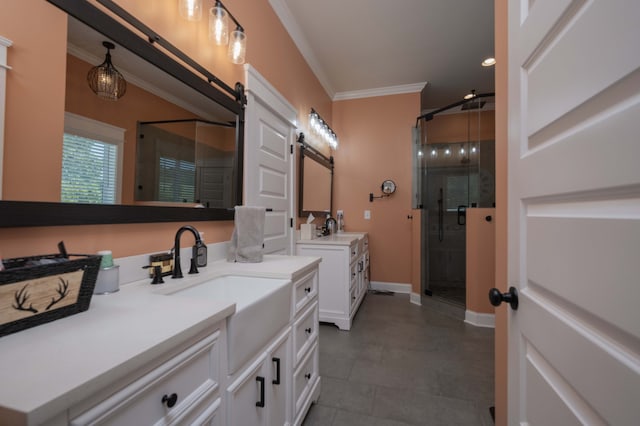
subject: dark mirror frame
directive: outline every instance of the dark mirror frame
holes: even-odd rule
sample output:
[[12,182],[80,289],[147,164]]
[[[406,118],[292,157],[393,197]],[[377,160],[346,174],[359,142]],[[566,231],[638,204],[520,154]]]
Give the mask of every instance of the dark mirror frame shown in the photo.
[[[300,150],[300,154],[298,184],[298,203],[299,201],[298,209],[299,217],[307,217],[310,213],[319,218],[324,218],[328,212],[324,211],[307,210],[303,210],[304,202],[303,194],[304,190],[304,161],[306,157],[309,160],[313,161],[330,170],[330,198],[329,213],[331,213],[333,209],[333,186],[334,164],[333,157],[327,157],[309,145],[301,141]],[[305,141],[302,136],[302,141]]]
[[[244,109],[246,102],[243,85],[237,82],[235,88],[231,88],[124,10],[109,0],[97,0],[104,6],[148,37],[147,41],[110,16],[84,0],[46,0],[49,2],[167,73],[232,112],[236,115],[236,156],[234,164],[236,184],[236,204],[241,204],[242,198],[244,133]],[[170,207],[92,204],[80,204],[49,202],[15,201],[0,201],[0,227],[55,226],[72,225],[108,224],[233,220],[234,209]],[[203,75],[201,77],[153,45],[157,44]],[[229,94],[211,85],[212,82]]]

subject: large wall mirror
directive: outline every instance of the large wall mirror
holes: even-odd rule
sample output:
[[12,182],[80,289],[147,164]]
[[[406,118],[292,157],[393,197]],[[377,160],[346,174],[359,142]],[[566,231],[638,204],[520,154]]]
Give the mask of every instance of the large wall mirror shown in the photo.
[[327,157],[309,145],[303,143],[300,147],[299,176],[299,217],[306,217],[311,213],[317,217],[324,218],[327,214],[331,214],[332,207],[333,171],[334,165],[332,157]]
[[[97,140],[103,128],[108,135],[123,135],[119,153],[114,155],[115,180],[113,193],[106,199],[97,198],[88,188],[86,181],[79,185],[80,192],[62,189],[61,202],[0,200],[1,227],[219,220],[233,220],[233,207],[242,202],[242,166],[244,111],[244,95],[242,85],[229,87],[161,39],[160,35],[150,35],[151,30],[109,1],[100,2],[120,16],[128,16],[129,25],[122,24],[109,14],[84,1],[72,0],[46,0],[68,13],[68,43],[66,64],[65,145],[68,137],[86,137]],[[126,94],[115,102],[102,99],[95,95],[87,85],[87,72],[94,66],[104,61],[106,50],[103,44],[106,40],[116,47],[110,51],[113,64],[123,75],[128,84]],[[53,157],[51,161],[63,161]]]

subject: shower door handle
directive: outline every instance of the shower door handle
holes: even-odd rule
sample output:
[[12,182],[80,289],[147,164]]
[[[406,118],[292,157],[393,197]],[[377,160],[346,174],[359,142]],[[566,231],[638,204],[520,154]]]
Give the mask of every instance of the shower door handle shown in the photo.
[[457,221],[458,225],[460,225],[464,226],[466,223],[466,210],[467,206],[465,205],[459,205],[457,209]]

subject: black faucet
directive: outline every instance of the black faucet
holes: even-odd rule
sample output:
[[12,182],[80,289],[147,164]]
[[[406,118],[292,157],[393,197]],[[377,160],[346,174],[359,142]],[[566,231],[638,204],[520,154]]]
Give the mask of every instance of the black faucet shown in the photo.
[[[180,262],[180,238],[183,232],[189,230],[194,236],[196,241],[196,245],[199,246],[202,244],[199,232],[194,227],[189,225],[185,225],[180,228],[177,232],[175,237],[174,248],[174,262],[173,269],[172,278],[183,278]],[[189,274],[195,274],[199,272],[196,265],[196,259],[192,258],[190,266]]]

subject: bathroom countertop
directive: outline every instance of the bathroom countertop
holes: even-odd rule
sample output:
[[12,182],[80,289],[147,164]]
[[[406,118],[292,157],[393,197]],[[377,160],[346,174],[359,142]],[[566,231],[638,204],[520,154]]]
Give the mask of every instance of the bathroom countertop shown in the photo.
[[165,284],[152,286],[147,279],[122,286],[119,292],[107,295],[93,295],[88,311],[15,333],[0,338],[0,418],[20,419],[21,424],[39,424],[56,415],[106,386],[135,373],[172,348],[186,343],[235,312],[234,300],[197,300],[164,295],[178,288],[199,283],[218,276],[231,274],[292,279],[317,265],[321,258],[311,257],[266,255],[262,263],[229,263],[222,261],[212,262],[198,274],[175,280],[165,276]]
[[337,233],[313,239],[307,240],[298,239],[296,244],[306,244],[329,245],[351,245],[355,243],[366,235],[366,232],[358,233],[352,232],[344,233]]

